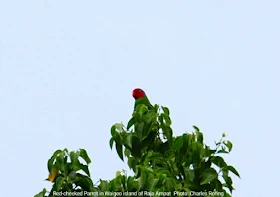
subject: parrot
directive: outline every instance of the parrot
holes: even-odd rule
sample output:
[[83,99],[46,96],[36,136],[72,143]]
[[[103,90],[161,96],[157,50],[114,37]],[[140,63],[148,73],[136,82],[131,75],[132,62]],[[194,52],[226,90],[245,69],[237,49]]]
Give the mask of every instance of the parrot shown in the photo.
[[[135,99],[134,111],[136,109],[137,105],[142,104],[146,105],[148,108],[148,110],[152,110],[153,108],[153,107],[146,95],[146,94],[142,89],[138,88],[137,88],[133,90],[132,95]],[[127,128],[128,130],[135,122],[134,117],[132,117],[128,123]]]
[[134,108],[135,110],[137,106],[139,104],[145,104],[148,108],[149,110],[153,109],[153,107],[146,95],[146,94],[142,89],[138,88],[137,88],[133,90],[132,95],[135,99],[135,103]]
[[[150,102],[146,94],[143,89],[137,88],[133,90],[132,95],[134,97],[135,101],[134,110],[136,110],[136,107],[141,104],[144,104],[149,109],[143,114],[147,114],[150,113],[150,117],[148,122],[145,121],[144,125],[145,126],[141,129],[139,130],[142,130],[140,135],[137,136],[141,139],[141,144],[142,148],[147,147],[145,148],[149,148],[152,142],[156,140],[157,138],[159,127],[159,123],[153,118],[154,116],[157,112],[157,105],[153,106]],[[135,125],[135,121],[134,117],[132,117],[128,124],[128,128],[130,128],[134,123]],[[138,128],[141,128],[141,126],[138,125]]]

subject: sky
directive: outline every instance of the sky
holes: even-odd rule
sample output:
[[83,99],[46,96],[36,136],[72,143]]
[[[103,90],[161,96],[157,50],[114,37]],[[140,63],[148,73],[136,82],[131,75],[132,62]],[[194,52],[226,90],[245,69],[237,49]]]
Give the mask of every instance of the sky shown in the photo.
[[163,0],[141,1],[45,0],[7,1],[1,0],[0,5],[0,141],[1,157],[0,196],[17,196],[30,197],[40,192],[44,188],[51,189],[51,183],[43,180],[48,176],[47,161],[57,149],[77,150],[82,147],[87,150],[92,161],[90,168],[92,179],[96,182],[100,179],[108,180],[115,177],[116,171],[129,168],[119,159],[115,150],[109,148],[110,129],[113,124],[119,122],[127,123],[131,116],[134,103],[131,93],[134,88],[139,87],[145,90],[151,102],[167,106],[170,110],[174,136],[193,131],[192,126],[197,125],[204,134],[206,143],[214,147],[214,142],[219,140],[224,131],[227,135],[227,139],[233,143],[233,151],[224,158],[240,172],[241,179],[233,176],[235,190],[232,197],[261,196],[274,196],[278,186],[279,174],[278,165],[279,113],[280,109],[279,76],[280,71],[279,48],[280,44],[279,11],[280,1],[241,0],[189,1],[169,1]]

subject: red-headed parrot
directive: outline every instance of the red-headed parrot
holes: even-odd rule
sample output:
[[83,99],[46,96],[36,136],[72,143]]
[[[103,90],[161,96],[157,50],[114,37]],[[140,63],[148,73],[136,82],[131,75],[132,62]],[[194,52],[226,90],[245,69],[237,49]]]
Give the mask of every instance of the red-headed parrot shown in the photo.
[[[136,109],[137,105],[142,104],[146,105],[147,106],[149,110],[153,109],[153,107],[150,102],[146,95],[146,94],[142,89],[138,88],[137,88],[133,90],[132,95],[135,99],[134,111]],[[128,123],[127,128],[128,130],[135,122],[134,117],[132,117]]]
[[145,104],[148,108],[149,110],[153,108],[153,107],[150,102],[146,95],[146,94],[142,89],[138,88],[137,88],[133,90],[132,95],[135,99],[135,103],[134,108],[135,109],[137,105],[141,104]]

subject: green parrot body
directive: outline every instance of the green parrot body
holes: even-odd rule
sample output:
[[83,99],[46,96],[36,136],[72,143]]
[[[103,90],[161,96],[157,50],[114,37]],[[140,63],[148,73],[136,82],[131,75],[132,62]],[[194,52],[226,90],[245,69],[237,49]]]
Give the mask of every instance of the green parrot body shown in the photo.
[[142,89],[137,88],[135,89],[134,89],[132,94],[135,99],[135,101],[134,110],[137,106],[137,105],[141,104],[145,104],[148,108],[150,111],[153,107],[150,102],[145,93]]
[[[150,111],[151,109],[152,111],[153,107],[150,102],[145,93],[142,89],[138,88],[136,88],[135,90],[134,88],[132,95],[135,99],[134,111],[139,104],[143,104],[147,106]],[[128,123],[127,128],[128,130],[135,122],[134,117],[132,117]]]
[[142,122],[138,122],[136,123],[135,117],[132,117],[128,124],[128,128],[130,128],[133,124],[135,127],[135,131],[138,138],[140,139],[141,143],[141,150],[152,148],[150,146],[152,142],[156,140],[158,135],[159,125],[157,121],[157,117],[155,120],[155,114],[157,114],[157,105],[153,106],[150,102],[146,94],[142,89],[138,88],[134,89],[132,94],[135,99],[134,111],[138,107],[136,106],[143,105],[147,106],[148,110],[147,112],[146,109],[143,115],[149,115],[144,118],[144,120],[139,120]]

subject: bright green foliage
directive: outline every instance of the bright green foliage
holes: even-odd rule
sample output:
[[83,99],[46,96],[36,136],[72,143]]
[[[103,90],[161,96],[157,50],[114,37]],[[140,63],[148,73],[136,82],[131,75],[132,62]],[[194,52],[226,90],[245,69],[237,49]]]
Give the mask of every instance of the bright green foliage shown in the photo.
[[[143,114],[149,110],[158,110],[154,108],[151,104],[148,98],[147,97],[146,95],[145,97],[139,98],[135,100],[134,111],[135,114],[136,109],[140,104],[142,106],[141,110],[141,112],[139,112]],[[135,123],[135,118],[134,114],[133,115],[132,117],[129,121],[127,125],[127,130],[129,130]],[[146,108],[142,107],[145,106],[146,106]]]
[[[231,197],[231,194],[234,189],[232,184],[231,173],[239,177],[239,174],[233,166],[227,164],[221,155],[230,153],[233,146],[231,142],[224,139],[225,134],[213,149],[205,144],[203,138],[203,133],[195,125],[193,133],[185,133],[180,136],[175,137],[172,130],[169,109],[158,105],[151,107],[143,103],[138,103],[133,113],[133,121],[128,128],[119,123],[112,125],[111,132],[110,147],[115,149],[121,160],[126,161],[128,165],[134,172],[134,176],[127,176],[125,173],[117,172],[115,179],[108,181],[100,180],[98,185],[93,186],[88,170],[87,165],[82,164],[78,161],[78,157],[82,157],[89,165],[90,161],[85,150],[70,153],[71,160],[67,164],[68,151],[57,151],[49,161],[48,166],[50,173],[53,168],[59,168],[60,172],[55,180],[52,191],[89,191],[98,192],[98,196],[113,196],[113,193],[101,193],[104,192],[121,192],[122,196],[130,194],[136,194],[141,195],[141,192],[146,192],[146,196],[174,196],[176,192],[181,192],[181,196],[190,196],[191,192],[195,192],[201,196],[219,196]],[[86,175],[78,175],[78,170],[83,170]],[[45,196],[44,191],[37,195],[37,197]]]
[[50,194],[47,196],[57,196],[55,192],[71,192],[92,191],[96,191],[90,178],[90,173],[88,168],[88,164],[92,162],[91,161],[86,152],[83,148],[77,151],[73,151],[69,153],[67,149],[62,150],[57,150],[53,155],[48,161],[48,168],[50,175],[54,170],[58,170],[58,174],[54,178],[52,190],[48,193],[45,189],[34,197],[43,197],[46,193]]

